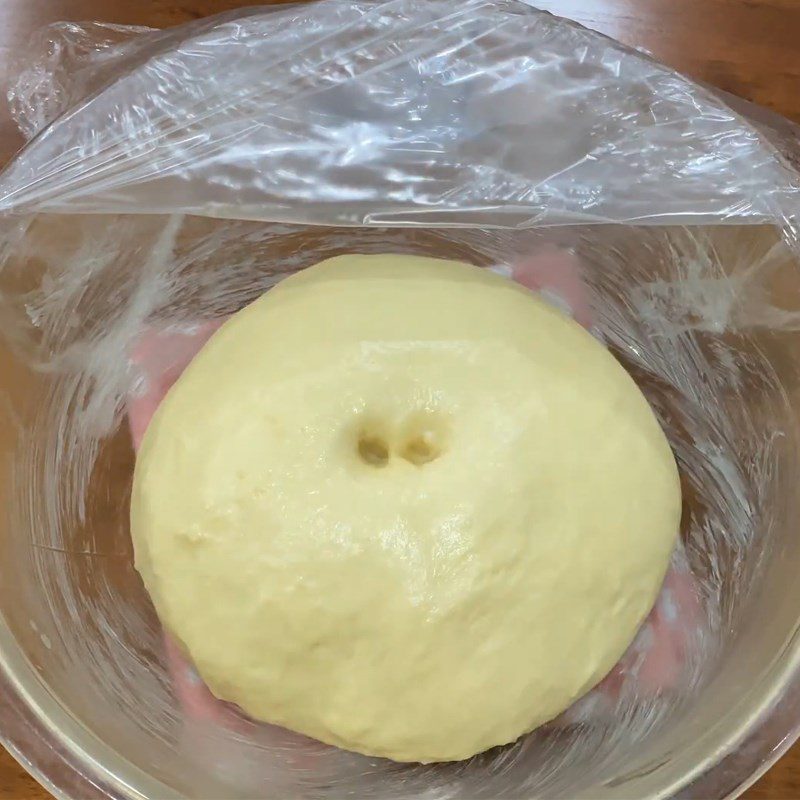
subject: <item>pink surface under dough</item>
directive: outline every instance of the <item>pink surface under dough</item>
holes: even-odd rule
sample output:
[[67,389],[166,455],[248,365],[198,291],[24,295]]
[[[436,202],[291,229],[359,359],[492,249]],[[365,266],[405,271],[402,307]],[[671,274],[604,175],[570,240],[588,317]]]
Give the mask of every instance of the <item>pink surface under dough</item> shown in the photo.
[[[680,681],[702,614],[695,581],[687,566],[680,544],[655,605],[626,653],[605,679],[559,718],[560,723],[589,722],[606,718],[623,692],[635,691],[638,696],[656,696],[673,690]],[[127,411],[134,447],[137,451],[151,418],[166,393],[195,355],[225,320],[217,320],[198,324],[146,330],[135,343],[131,359],[142,379],[128,400]],[[509,267],[500,267],[495,270],[514,279],[572,315],[584,327],[591,329],[592,318],[577,259],[568,251],[550,247]],[[241,730],[252,725],[237,707],[215,698],[171,638],[165,634],[165,651],[176,694],[186,714],[194,720],[218,724],[233,730]]]

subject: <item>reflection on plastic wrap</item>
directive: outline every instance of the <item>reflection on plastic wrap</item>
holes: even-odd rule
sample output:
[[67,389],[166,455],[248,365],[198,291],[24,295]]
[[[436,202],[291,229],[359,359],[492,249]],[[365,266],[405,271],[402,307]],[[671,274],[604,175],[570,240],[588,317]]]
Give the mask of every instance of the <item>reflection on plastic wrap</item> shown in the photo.
[[[690,720],[702,717],[704,692],[723,674],[777,527],[794,513],[795,422],[788,395],[799,388],[795,350],[800,306],[786,289],[797,267],[797,181],[783,135],[773,137],[768,123],[753,127],[712,93],[596,34],[509,0],[393,0],[383,3],[324,0],[318,4],[236,12],[164,32],[66,23],[46,30],[34,45],[11,92],[12,111],[31,141],[0,177],[0,312],[27,400],[13,403],[20,437],[13,453],[14,608],[3,610],[17,630],[37,628],[26,655],[71,715],[123,758],[114,769],[143,794],[246,796],[357,796],[455,798],[645,796],[632,782],[681,756]],[[339,253],[388,251],[456,258],[505,271],[574,315],[614,352],[641,385],[670,436],[681,469],[685,502],[681,542],[659,603],[624,661],[594,693],[553,724],[512,745],[451,766],[399,765],[346,753],[218,709],[183,658],[167,645],[132,565],[127,523],[132,456],[125,417],[138,440],[158,401],[208,333],[287,274]],[[159,783],[144,785],[136,767]]]

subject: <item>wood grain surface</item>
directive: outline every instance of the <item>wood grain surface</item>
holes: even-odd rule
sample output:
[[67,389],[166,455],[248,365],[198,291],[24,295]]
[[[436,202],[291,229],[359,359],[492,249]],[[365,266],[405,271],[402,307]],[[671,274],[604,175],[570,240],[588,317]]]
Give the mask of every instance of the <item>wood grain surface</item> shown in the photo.
[[[764,105],[800,122],[800,0],[540,0],[539,7],[575,20],[647,52],[687,74]],[[0,84],[4,88],[16,56],[24,51],[29,33],[42,24],[59,20],[97,20],[164,27],[228,9],[259,4],[245,0],[0,0]],[[747,800],[800,800],[800,743],[744,795]],[[0,800],[46,800],[51,797],[0,747]],[[22,143],[3,105],[0,115],[0,164],[4,163]]]

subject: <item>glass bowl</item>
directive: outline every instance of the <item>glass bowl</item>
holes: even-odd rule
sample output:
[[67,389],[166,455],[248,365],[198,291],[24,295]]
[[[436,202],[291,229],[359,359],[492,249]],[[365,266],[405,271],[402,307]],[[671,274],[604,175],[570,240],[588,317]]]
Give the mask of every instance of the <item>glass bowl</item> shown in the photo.
[[[797,534],[798,297],[797,261],[781,230],[768,225],[691,227],[598,225],[524,231],[313,227],[174,216],[61,214],[16,218],[3,230],[6,262],[0,281],[3,480],[4,525],[0,538],[0,736],[13,755],[56,796],[76,798],[260,797],[335,798],[347,795],[382,798],[721,798],[734,796],[755,780],[795,739],[800,729],[800,539]],[[626,695],[608,714],[554,722],[517,742],[455,765],[403,765],[343,752],[247,719],[229,728],[192,711],[174,690],[160,625],[133,565],[127,514],[134,456],[126,420],[125,403],[141,378],[131,364],[130,350],[146,325],[189,325],[231,313],[295,270],[341,252],[412,252],[459,258],[485,265],[554,247],[578,258],[599,335],[639,382],[668,432],[681,469],[685,503],[681,539],[704,608],[698,648],[681,685],[654,696]],[[164,275],[180,276],[182,291],[165,292]],[[167,237],[166,257],[155,264],[151,254]]]

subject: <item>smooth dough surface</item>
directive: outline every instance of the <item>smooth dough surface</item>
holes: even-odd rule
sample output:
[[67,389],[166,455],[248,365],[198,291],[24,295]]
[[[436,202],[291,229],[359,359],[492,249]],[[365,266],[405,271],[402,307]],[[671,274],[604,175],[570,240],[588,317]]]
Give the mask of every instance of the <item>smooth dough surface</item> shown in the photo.
[[348,749],[403,761],[459,760],[513,739],[556,716],[606,675],[623,653],[655,600],[678,534],[681,500],[676,466],[667,441],[643,395],[616,360],[579,325],[509,280],[466,264],[409,256],[339,256],[291,277],[230,319],[199,353],[161,404],[146,433],[135,470],[131,515],[136,562],[162,622],[186,650],[213,693],[251,715]]

